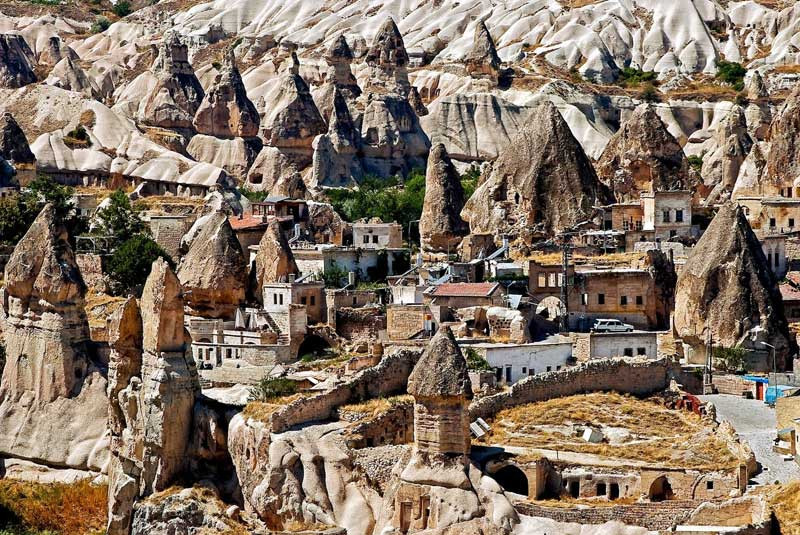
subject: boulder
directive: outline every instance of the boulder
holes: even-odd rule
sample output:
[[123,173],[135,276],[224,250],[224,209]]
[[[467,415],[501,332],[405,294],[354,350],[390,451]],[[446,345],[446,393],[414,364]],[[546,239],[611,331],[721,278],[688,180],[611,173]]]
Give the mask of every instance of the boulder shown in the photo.
[[288,282],[290,275],[296,275],[298,270],[294,257],[288,242],[277,220],[271,220],[260,242],[255,260],[255,278],[258,285],[256,295],[261,298],[261,289],[265,283]]
[[0,87],[15,89],[36,82],[37,78],[33,70],[35,62],[33,53],[23,37],[17,34],[6,34],[0,34]]
[[177,273],[178,279],[186,294],[185,299],[188,313],[195,316],[232,320],[245,298],[247,275],[247,262],[226,214],[222,212],[215,212],[189,246],[188,252],[183,258]]
[[30,148],[28,141],[23,131],[10,112],[6,111],[0,115],[0,155],[14,164],[31,164],[35,163],[36,159]]
[[165,128],[177,128],[192,129],[194,118],[204,98],[204,91],[188,59],[188,48],[174,32],[170,32],[159,45],[159,53],[151,69],[156,78],[155,85],[150,94],[145,96],[142,104],[139,120],[145,124]]
[[20,458],[47,465],[85,470],[103,470],[109,457],[105,423],[107,407],[105,369],[89,343],[89,325],[84,309],[84,285],[65,229],[58,220],[53,206],[47,204],[14,250],[5,267],[5,288],[0,291],[0,325],[6,357],[0,384],[0,454],[5,457]]
[[640,193],[657,191],[686,190],[693,188],[693,179],[688,161],[679,143],[669,132],[653,107],[648,104],[638,106],[609,141],[596,166],[598,178],[611,189],[616,200],[620,202],[638,201]]
[[691,362],[704,362],[706,343],[710,332],[715,346],[730,348],[740,346],[751,349],[767,351],[759,342],[765,342],[775,346],[778,370],[785,369],[787,357],[798,349],[789,332],[777,283],[757,238],[751,229],[741,206],[726,202],[720,209],[688,258],[678,277],[675,298],[674,328],[678,337],[692,348],[694,355]]
[[258,135],[260,120],[256,107],[248,97],[242,78],[237,68],[233,52],[230,48],[226,53],[220,69],[199,107],[193,121],[194,126],[198,133],[224,138],[237,137],[253,137]]
[[336,245],[344,245],[347,236],[352,236],[352,225],[342,219],[330,204],[311,201],[307,203],[308,209],[308,220],[307,227],[314,242],[320,244],[330,243]]
[[467,73],[474,78],[486,78],[491,80],[496,84],[498,79],[501,62],[496,50],[495,44],[487,27],[484,21],[482,20],[475,25],[474,35],[474,39],[472,47],[465,57],[464,62]]
[[524,128],[494,163],[482,183],[466,203],[461,215],[469,224],[472,233],[498,235],[507,234],[520,238],[524,243],[529,243],[537,236],[552,235],[591,219],[595,213],[592,207],[610,202],[610,196],[606,187],[600,183],[588,158],[554,105],[548,101],[533,112],[537,119]]
[[443,144],[437,144],[431,149],[427,164],[425,193],[422,213],[419,224],[422,249],[431,252],[455,252],[461,240],[469,231],[467,223],[461,218],[460,213],[464,205],[464,193],[459,176],[446,151]]

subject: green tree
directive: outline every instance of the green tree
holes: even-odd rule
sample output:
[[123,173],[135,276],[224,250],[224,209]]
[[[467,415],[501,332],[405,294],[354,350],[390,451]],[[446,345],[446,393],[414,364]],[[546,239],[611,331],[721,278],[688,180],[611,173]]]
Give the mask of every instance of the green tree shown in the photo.
[[716,62],[717,69],[716,78],[732,86],[737,91],[742,91],[744,87],[744,79],[747,69],[737,62],[729,62],[724,60],[720,60]]
[[464,194],[465,201],[470,198],[477,188],[478,181],[481,173],[480,168],[476,165],[472,165],[461,177],[461,183]]
[[110,279],[111,292],[116,295],[134,294],[139,295],[150,273],[153,262],[160,257],[164,258],[174,270],[175,264],[166,251],[147,235],[138,233],[122,243],[117,247],[107,263],[107,272]]
[[113,237],[112,249],[138,234],[148,234],[148,228],[139,215],[133,208],[127,195],[121,190],[116,190],[109,198],[109,204],[98,211],[95,222],[97,226],[95,232],[101,235]]
[[656,102],[661,98],[653,83],[647,83],[644,87],[640,94],[641,101],[650,102]]
[[132,8],[130,3],[126,0],[119,0],[113,5],[112,11],[119,17],[124,17],[128,15],[132,12]]
[[643,83],[653,84],[657,82],[657,76],[655,72],[651,71],[643,71],[643,70],[630,67],[626,67],[620,71],[618,79],[618,84],[629,87],[637,86]]
[[721,347],[713,347],[712,355],[718,367],[728,372],[747,372],[747,364],[746,360],[747,350],[741,347],[733,347],[729,348]]
[[493,369],[486,360],[486,359],[479,354],[474,348],[467,348],[465,351],[465,356],[467,364],[469,370],[480,371],[487,371]]
[[250,388],[249,397],[249,401],[254,401],[263,402],[275,398],[294,394],[297,390],[297,383],[284,377],[272,378],[263,376],[256,385]]

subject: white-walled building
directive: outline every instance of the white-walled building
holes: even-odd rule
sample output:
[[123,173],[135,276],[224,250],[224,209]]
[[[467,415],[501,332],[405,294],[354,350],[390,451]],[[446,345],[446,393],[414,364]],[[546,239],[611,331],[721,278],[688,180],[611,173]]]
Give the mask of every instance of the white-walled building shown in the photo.
[[557,342],[538,342],[526,344],[510,344],[486,343],[464,346],[463,350],[473,349],[483,356],[495,372],[498,383],[512,384],[524,378],[535,374],[561,370],[573,362],[571,341],[559,341]]
[[651,359],[656,359],[658,354],[657,332],[634,331],[627,333],[589,333],[590,357],[595,359],[622,357],[645,357]]

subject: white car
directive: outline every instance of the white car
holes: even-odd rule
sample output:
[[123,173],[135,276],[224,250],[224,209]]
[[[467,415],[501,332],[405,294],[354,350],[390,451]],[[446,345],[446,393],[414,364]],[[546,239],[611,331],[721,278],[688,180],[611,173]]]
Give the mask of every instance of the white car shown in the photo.
[[592,331],[597,332],[632,332],[635,330],[633,326],[615,319],[599,319],[595,321]]

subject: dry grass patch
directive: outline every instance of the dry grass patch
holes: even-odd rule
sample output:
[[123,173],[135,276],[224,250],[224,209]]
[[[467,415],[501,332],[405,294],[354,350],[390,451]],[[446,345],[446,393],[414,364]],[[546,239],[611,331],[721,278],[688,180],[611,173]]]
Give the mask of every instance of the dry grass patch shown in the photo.
[[263,401],[251,401],[245,406],[242,412],[243,417],[252,419],[263,422],[268,423],[271,415],[280,409],[306,396],[305,394],[297,393],[292,395],[273,398]]
[[368,400],[360,403],[344,405],[338,408],[339,415],[344,419],[348,419],[347,415],[357,416],[361,418],[368,417],[376,417],[385,413],[394,406],[403,403],[413,403],[413,396],[409,395],[400,395],[387,398],[377,398]]
[[786,484],[761,487],[757,492],[764,494],[777,519],[781,535],[800,535],[800,481],[793,481]]
[[2,479],[0,483],[0,518],[7,519],[7,524],[0,528],[12,533],[31,531],[41,531],[64,535],[77,535],[98,534],[104,531],[107,518],[107,485],[92,485],[88,479],[70,484],[41,484]]
[[[699,416],[688,412],[668,409],[656,399],[641,400],[631,396],[614,393],[594,393],[554,399],[543,402],[523,405],[500,411],[495,418],[490,433],[482,440],[487,443],[589,454],[622,462],[629,460],[672,467],[697,468],[724,468],[738,466],[739,461],[726,444]],[[600,443],[588,443],[574,432],[588,426],[603,429],[606,440]]]

